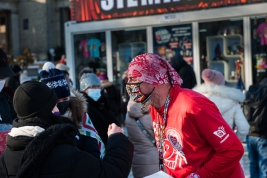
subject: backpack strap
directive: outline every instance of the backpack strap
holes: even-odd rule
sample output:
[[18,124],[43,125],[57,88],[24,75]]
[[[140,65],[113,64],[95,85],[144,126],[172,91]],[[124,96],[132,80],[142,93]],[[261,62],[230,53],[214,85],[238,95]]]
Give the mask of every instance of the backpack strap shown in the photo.
[[156,146],[156,143],[154,137],[149,134],[148,131],[147,131],[139,120],[138,118],[135,118],[137,124],[146,137],[151,141],[154,146]]

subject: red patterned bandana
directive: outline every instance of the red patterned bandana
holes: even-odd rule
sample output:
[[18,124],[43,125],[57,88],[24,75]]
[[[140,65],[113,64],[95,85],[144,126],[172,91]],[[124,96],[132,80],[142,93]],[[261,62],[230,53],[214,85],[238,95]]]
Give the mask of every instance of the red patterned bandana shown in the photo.
[[172,86],[179,86],[181,85],[183,81],[175,70],[168,62],[157,55],[152,53],[147,53],[136,56],[130,63],[128,69],[128,77],[132,77],[144,82],[154,85],[158,85],[162,84],[171,83]]

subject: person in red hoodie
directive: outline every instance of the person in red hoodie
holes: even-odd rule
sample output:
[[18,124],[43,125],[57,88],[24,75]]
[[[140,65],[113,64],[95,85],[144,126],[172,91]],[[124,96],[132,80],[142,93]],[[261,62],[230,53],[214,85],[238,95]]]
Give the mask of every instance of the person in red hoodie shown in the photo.
[[236,135],[223,118],[215,104],[202,95],[189,89],[181,88],[182,80],[175,70],[171,66],[168,62],[157,55],[152,53],[146,53],[136,56],[130,63],[128,69],[128,82],[126,85],[126,89],[129,95],[134,101],[142,104],[142,107],[150,107],[150,113],[152,118],[156,143],[159,154],[159,170],[165,171],[173,177],[186,178],[237,178],[243,178],[244,174],[239,162],[244,152],[243,146]]

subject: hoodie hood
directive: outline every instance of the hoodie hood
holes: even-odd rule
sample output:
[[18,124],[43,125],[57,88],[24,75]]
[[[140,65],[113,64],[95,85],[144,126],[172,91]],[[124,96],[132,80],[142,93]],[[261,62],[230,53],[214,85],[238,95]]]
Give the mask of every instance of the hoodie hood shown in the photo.
[[219,109],[221,113],[223,113],[232,108],[236,103],[243,102],[245,98],[245,96],[240,90],[233,88],[219,85],[203,84],[193,88],[193,90],[202,94],[214,102]]
[[171,60],[171,62],[170,62],[174,69],[179,73],[180,69],[185,66],[188,65],[181,55],[177,54],[179,55],[175,55]]
[[128,115],[132,118],[139,118],[145,114],[143,114],[141,112],[141,103],[137,103],[130,99],[127,106]]

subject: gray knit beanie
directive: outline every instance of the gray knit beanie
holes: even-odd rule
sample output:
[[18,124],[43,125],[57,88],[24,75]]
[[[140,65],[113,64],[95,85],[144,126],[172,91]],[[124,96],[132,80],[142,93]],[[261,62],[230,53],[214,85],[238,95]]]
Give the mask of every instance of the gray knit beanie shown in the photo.
[[101,86],[101,83],[99,79],[95,74],[91,73],[85,73],[81,76],[80,81],[80,89],[81,91],[85,91],[88,88],[94,86]]

